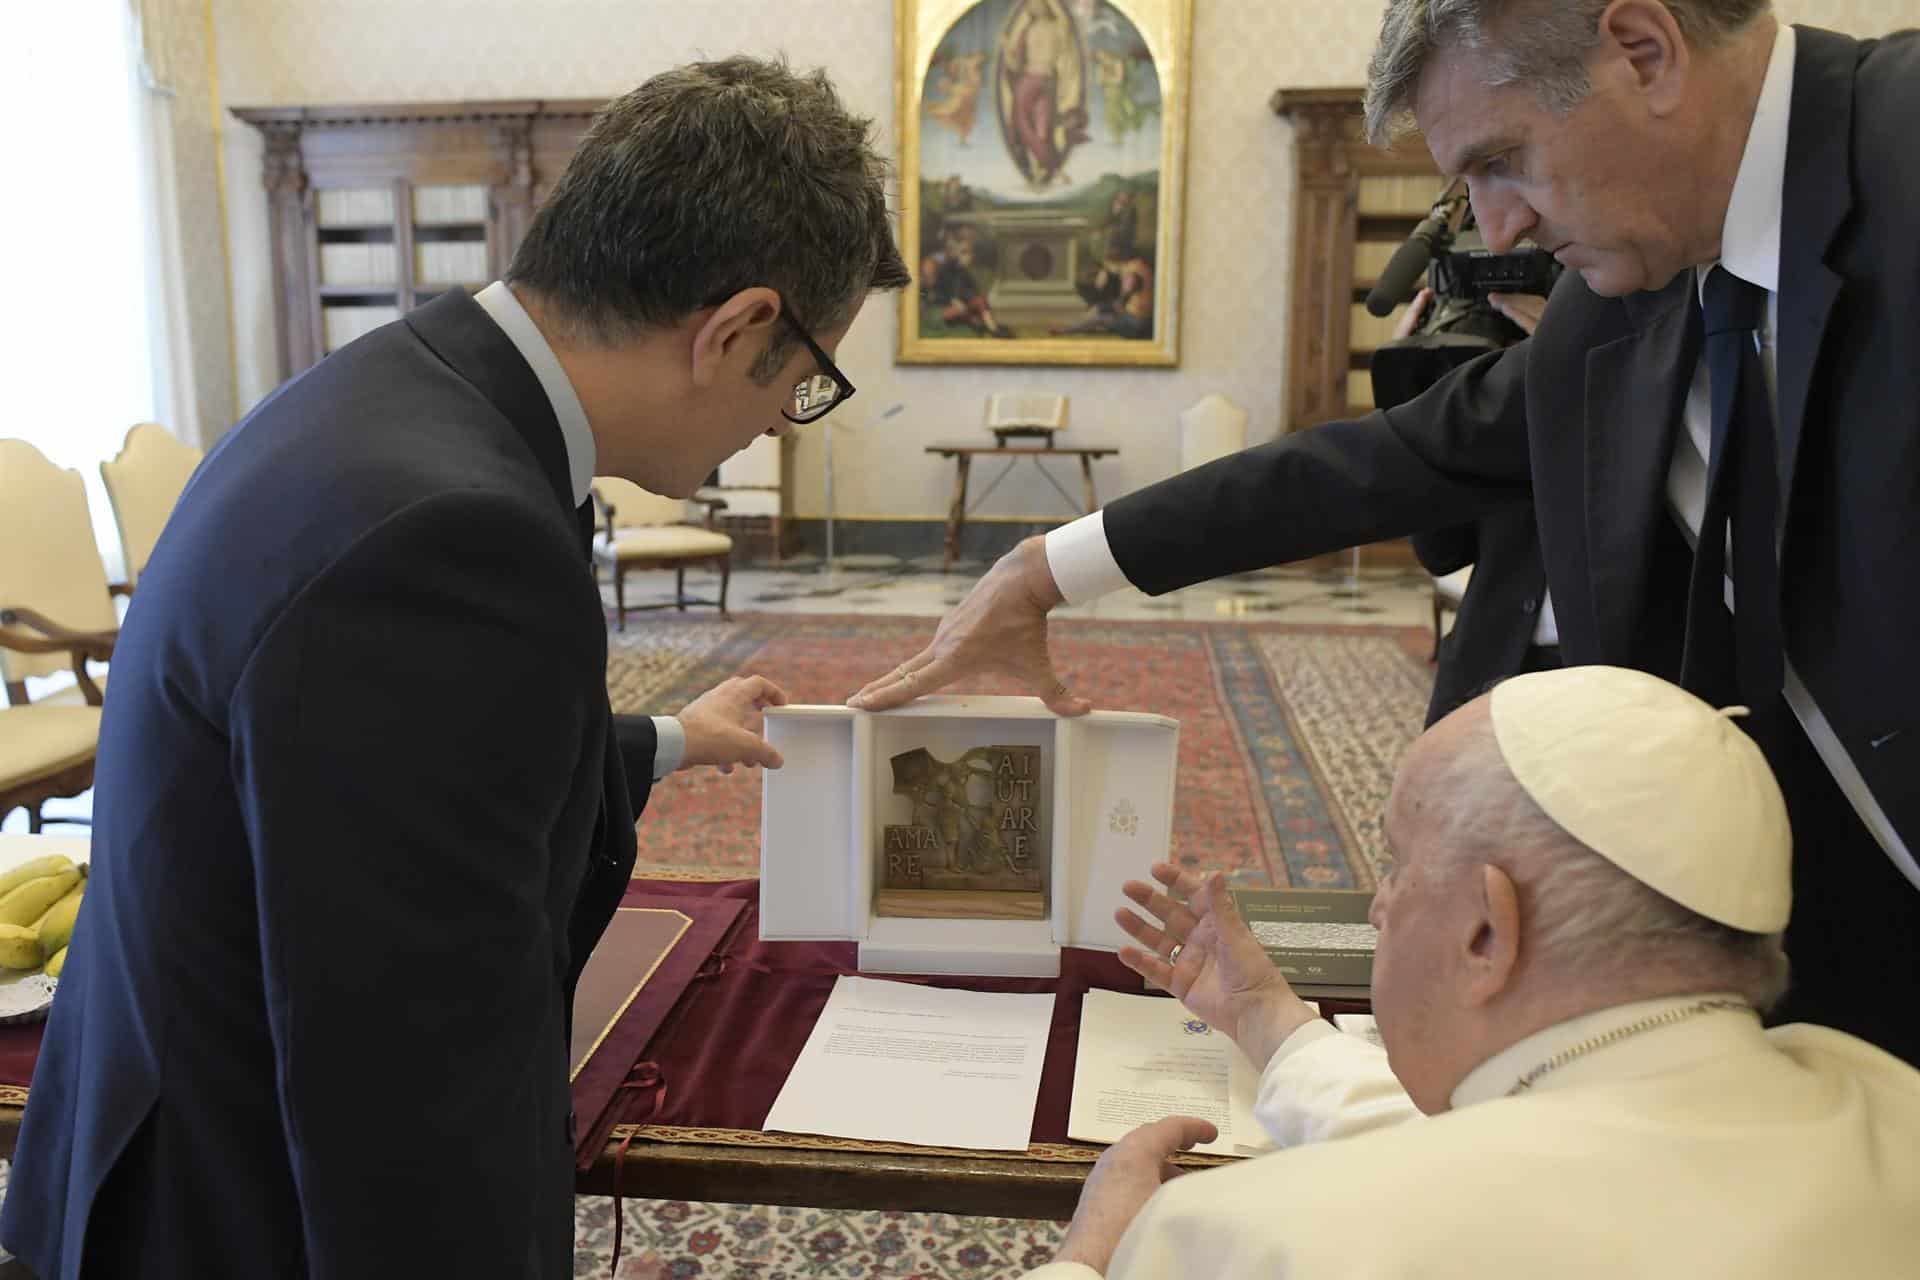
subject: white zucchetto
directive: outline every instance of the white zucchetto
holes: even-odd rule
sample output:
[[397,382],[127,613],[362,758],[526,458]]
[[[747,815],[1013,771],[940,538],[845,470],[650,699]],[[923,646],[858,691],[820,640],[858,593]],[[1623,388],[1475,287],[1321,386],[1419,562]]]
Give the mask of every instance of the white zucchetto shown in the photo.
[[1784,800],[1762,752],[1731,718],[1741,710],[1717,711],[1694,695],[1644,672],[1600,665],[1521,675],[1497,685],[1489,698],[1492,726],[1506,766],[1535,803],[1569,834],[1637,880],[1705,917],[1739,930],[1768,934],[1785,928],[1791,909],[1791,834]]

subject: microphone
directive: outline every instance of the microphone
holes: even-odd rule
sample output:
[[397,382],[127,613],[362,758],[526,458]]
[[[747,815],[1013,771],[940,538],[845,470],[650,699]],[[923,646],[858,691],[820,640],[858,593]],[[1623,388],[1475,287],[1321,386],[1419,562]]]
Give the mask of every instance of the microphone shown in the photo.
[[1417,282],[1448,234],[1448,208],[1440,205],[1418,224],[1407,240],[1398,248],[1366,299],[1367,310],[1376,317],[1386,317],[1399,305],[1412,297]]

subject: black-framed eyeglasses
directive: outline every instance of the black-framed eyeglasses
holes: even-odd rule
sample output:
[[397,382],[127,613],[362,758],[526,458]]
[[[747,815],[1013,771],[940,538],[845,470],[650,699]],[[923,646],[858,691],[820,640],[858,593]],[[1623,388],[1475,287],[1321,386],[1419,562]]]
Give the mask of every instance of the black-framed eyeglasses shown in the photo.
[[781,316],[805,345],[818,364],[821,371],[795,384],[790,405],[782,409],[783,416],[791,423],[807,424],[818,420],[853,396],[856,389],[802,326],[783,310]]

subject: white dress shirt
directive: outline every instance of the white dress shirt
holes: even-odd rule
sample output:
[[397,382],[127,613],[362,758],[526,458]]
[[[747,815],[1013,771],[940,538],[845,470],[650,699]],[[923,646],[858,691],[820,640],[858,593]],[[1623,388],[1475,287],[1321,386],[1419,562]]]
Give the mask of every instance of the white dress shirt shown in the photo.
[[[1784,184],[1796,42],[1794,28],[1782,22],[1778,31],[1726,215],[1719,261],[1698,268],[1700,279],[1715,264],[1768,292],[1767,315],[1761,341],[1762,363],[1770,396],[1774,393],[1779,270]],[[1907,880],[1920,888],[1920,865],[1894,828],[1789,660],[1782,692],[1808,738],[1864,824]],[[1084,603],[1128,584],[1107,543],[1101,511],[1050,532],[1045,539],[1049,567],[1068,604]],[[1670,466],[1666,493],[1673,512],[1696,537],[1704,509],[1711,422],[1711,401],[1707,366],[1704,356],[1694,372]]]
[[[526,360],[546,394],[562,431],[573,498],[576,507],[589,501],[597,454],[587,416],[564,370],[542,333],[504,281],[496,281],[475,295],[475,301],[486,311]],[[685,729],[675,716],[654,716],[657,743],[652,774],[656,781],[677,769],[685,756]]]

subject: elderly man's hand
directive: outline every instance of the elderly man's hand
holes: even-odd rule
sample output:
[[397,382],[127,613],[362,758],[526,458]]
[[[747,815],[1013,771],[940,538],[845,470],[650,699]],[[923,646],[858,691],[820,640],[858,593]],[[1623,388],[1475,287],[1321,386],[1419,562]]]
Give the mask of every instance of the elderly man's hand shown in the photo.
[[1203,879],[1163,861],[1150,869],[1154,879],[1184,902],[1143,881],[1128,881],[1122,893],[1161,922],[1159,927],[1124,907],[1116,910],[1115,919],[1142,947],[1122,947],[1118,956],[1129,968],[1173,993],[1192,1013],[1227,1032],[1260,1069],[1290,1033],[1315,1018],[1314,1011],[1298,998],[1236,910],[1220,872]]
[[1071,1224],[1056,1261],[1081,1263],[1104,1274],[1127,1227],[1162,1184],[1180,1172],[1167,1162],[1174,1153],[1218,1138],[1215,1125],[1194,1117],[1174,1116],[1137,1128],[1105,1151],[1087,1178]]
[[995,670],[1012,674],[1058,715],[1084,715],[1092,706],[1086,699],[1072,696],[1055,672],[1047,644],[1046,613],[1063,599],[1047,564],[1044,538],[1028,538],[1000,559],[940,624],[930,645],[899,667],[867,684],[847,701],[851,707],[869,712],[894,708],[972,675]]
[[762,712],[767,705],[784,705],[788,700],[785,691],[764,676],[731,677],[688,704],[677,716],[686,735],[685,753],[679,768],[701,765],[717,765],[722,773],[729,773],[737,763],[779,769],[784,762],[780,754],[759,732]]

